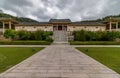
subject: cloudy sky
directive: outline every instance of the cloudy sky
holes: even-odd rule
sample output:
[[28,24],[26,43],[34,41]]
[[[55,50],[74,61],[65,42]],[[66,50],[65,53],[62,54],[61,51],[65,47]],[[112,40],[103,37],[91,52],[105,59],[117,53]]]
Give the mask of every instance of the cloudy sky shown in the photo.
[[109,15],[113,15],[120,14],[120,0],[0,0],[0,9],[2,10],[6,13],[16,16],[23,17],[27,17],[40,21],[47,21],[51,18],[60,19],[68,18],[72,20],[72,21],[89,20],[96,19]]

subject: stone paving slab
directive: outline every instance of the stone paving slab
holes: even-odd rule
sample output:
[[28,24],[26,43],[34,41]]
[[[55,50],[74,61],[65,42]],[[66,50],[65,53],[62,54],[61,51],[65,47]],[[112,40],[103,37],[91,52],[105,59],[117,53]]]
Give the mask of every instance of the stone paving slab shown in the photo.
[[31,57],[27,59],[19,64],[13,67],[5,72],[1,74],[0,78],[120,78],[120,75],[110,69],[86,55],[81,52],[80,52],[73,47],[69,45],[59,45],[59,47],[54,45],[50,45],[52,46],[49,46],[43,50],[37,53]]

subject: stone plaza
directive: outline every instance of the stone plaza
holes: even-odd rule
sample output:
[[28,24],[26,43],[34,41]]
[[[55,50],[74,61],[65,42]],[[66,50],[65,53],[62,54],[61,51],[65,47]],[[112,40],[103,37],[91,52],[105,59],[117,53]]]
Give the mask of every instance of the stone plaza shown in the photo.
[[120,78],[119,74],[118,74],[112,70],[98,62],[90,57],[86,55],[81,52],[80,52],[72,46],[66,44],[55,43],[51,45],[46,47],[46,48],[39,52],[27,59],[15,66],[5,72],[0,75],[0,78]]

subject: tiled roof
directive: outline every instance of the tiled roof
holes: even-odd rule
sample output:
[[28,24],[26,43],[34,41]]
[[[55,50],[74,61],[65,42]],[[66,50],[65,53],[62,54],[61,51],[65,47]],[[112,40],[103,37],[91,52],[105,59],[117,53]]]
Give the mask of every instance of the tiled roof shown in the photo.
[[81,22],[73,22],[69,25],[90,25],[88,26],[93,25],[99,25],[101,26],[106,25],[101,22],[89,21],[83,21]]
[[33,22],[31,23],[27,22],[23,22],[15,25],[27,25],[25,26],[37,25],[37,26],[40,25],[50,25],[49,22],[37,22],[39,23]]
[[52,23],[70,23],[72,21],[69,19],[50,19],[49,22]]
[[0,17],[0,21],[11,21],[15,23],[19,23],[11,18],[6,18],[2,17],[1,19]]
[[112,22],[116,21],[120,22],[120,17],[111,17],[110,18],[106,18],[106,19],[102,21],[105,22],[114,21]]

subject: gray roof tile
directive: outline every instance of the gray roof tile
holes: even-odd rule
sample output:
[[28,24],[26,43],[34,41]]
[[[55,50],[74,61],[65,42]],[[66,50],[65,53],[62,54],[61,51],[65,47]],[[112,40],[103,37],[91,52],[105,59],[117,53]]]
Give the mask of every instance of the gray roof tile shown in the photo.
[[69,25],[102,25],[100,26],[104,25],[106,25],[101,22],[89,21],[82,21],[80,22],[73,22]]
[[69,19],[50,19],[49,22],[52,23],[62,23],[60,22],[65,23],[71,23],[71,20]]

